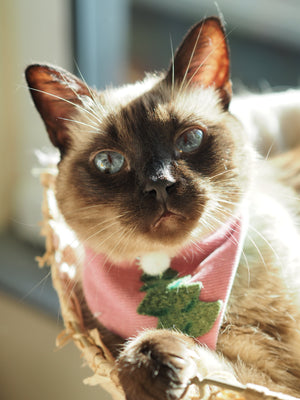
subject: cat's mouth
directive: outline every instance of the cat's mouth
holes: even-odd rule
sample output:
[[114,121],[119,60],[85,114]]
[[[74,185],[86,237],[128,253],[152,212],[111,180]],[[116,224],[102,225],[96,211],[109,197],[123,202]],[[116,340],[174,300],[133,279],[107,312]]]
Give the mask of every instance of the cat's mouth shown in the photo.
[[182,220],[186,218],[181,214],[177,213],[176,213],[167,209],[165,209],[161,214],[154,222],[151,227],[154,231],[158,230],[161,226],[170,225],[175,222],[175,223],[179,221],[177,220]]

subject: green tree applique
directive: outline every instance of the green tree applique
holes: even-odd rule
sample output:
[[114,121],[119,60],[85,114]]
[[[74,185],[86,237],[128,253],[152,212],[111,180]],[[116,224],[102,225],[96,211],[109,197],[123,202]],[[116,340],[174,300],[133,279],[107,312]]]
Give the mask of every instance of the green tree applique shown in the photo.
[[136,311],[142,315],[154,316],[158,318],[158,323],[157,328],[176,328],[182,332],[194,337],[199,337],[210,331],[220,312],[222,305],[222,301],[220,300],[213,302],[204,302],[199,300],[200,291],[203,286],[201,282],[190,282],[191,275],[178,278],[178,272],[170,268],[162,274],[158,276],[143,274],[141,280],[144,284],[140,290],[147,293]]

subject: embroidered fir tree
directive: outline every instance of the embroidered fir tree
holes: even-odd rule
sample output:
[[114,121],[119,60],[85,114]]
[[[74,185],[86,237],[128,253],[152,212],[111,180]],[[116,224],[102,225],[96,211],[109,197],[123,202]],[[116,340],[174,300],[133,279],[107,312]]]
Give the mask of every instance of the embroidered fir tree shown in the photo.
[[161,275],[155,276],[143,274],[141,279],[144,284],[140,291],[145,291],[146,295],[140,304],[137,311],[140,314],[158,317],[158,323],[157,328],[174,328],[193,337],[199,337],[210,331],[220,312],[222,305],[222,301],[220,300],[213,302],[204,302],[199,300],[200,293],[202,286],[202,282],[190,282],[191,278],[190,275],[179,278],[177,272],[170,268]]

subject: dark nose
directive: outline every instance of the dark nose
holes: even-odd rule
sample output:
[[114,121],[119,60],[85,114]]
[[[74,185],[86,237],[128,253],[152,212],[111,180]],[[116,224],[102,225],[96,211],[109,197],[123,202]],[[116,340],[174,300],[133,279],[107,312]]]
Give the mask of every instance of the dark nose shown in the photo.
[[171,169],[171,165],[170,161],[164,161],[152,159],[148,164],[145,171],[145,175],[144,194],[152,195],[157,200],[161,202],[165,203],[167,198],[170,193],[176,182],[176,181],[172,174]]
[[156,198],[158,201],[162,202],[166,202],[167,198],[175,184],[175,179],[169,180],[171,179],[167,179],[159,178],[161,179],[153,180],[149,179],[145,186],[144,194],[149,194]]

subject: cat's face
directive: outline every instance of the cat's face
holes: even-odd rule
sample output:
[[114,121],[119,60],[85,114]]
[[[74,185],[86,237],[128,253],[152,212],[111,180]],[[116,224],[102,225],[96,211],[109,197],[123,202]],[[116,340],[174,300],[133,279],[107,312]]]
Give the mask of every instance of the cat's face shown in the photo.
[[113,261],[130,260],[147,252],[163,250],[173,256],[183,245],[209,234],[234,213],[238,213],[240,204],[249,183],[249,154],[240,124],[227,111],[230,93],[228,53],[223,31],[218,20],[211,18],[193,28],[177,52],[172,67],[165,75],[148,77],[143,82],[98,93],[88,87],[77,78],[57,68],[35,65],[27,68],[27,78],[35,103],[45,122],[51,141],[62,151],[56,193],[59,206],[66,220],[84,243],[96,251],[106,253]]

